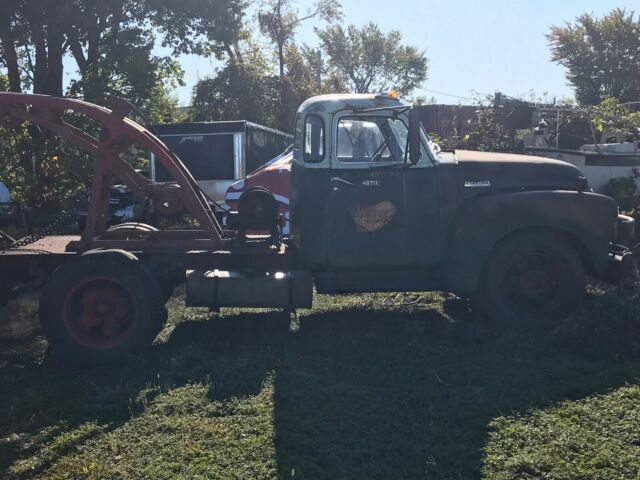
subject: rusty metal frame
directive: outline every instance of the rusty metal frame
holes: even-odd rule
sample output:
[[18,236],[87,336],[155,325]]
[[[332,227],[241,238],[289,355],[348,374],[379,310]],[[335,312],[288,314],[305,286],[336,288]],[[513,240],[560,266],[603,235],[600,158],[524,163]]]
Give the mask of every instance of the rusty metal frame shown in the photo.
[[[77,99],[52,97],[32,94],[0,93],[0,127],[15,127],[27,122],[37,125],[73,143],[96,158],[91,188],[91,197],[85,229],[80,241],[75,243],[74,249],[82,250],[92,248],[120,248],[134,250],[142,250],[173,247],[179,249],[215,249],[226,243],[223,230],[201,189],[179,158],[168,149],[161,140],[139,124],[126,117],[133,106],[122,100],[115,99],[112,110]],[[174,210],[183,208],[193,215],[201,227],[201,231],[147,232],[134,240],[125,239],[101,238],[107,228],[108,206],[112,176],[116,177],[139,198],[149,198],[162,209]],[[171,175],[175,182],[169,183],[154,183],[135,171],[121,156],[132,144],[147,148]],[[64,115],[71,112],[79,113],[99,123],[102,130],[98,139],[64,120]]]

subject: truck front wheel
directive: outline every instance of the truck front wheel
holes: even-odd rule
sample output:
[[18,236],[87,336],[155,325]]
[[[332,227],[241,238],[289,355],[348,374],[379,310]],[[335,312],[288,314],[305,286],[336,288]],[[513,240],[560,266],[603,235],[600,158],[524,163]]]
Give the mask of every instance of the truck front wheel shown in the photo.
[[65,263],[52,274],[42,292],[40,302],[40,321],[53,352],[59,356],[76,363],[104,363],[120,359],[125,355],[151,345],[167,317],[160,288],[152,275],[135,259],[116,252],[101,252],[80,256]]
[[554,320],[576,308],[585,292],[586,278],[584,265],[576,250],[566,237],[556,232],[538,231],[514,234],[501,241],[490,255],[486,263],[477,297],[477,304],[485,315],[499,327],[504,328],[542,326],[551,326]]

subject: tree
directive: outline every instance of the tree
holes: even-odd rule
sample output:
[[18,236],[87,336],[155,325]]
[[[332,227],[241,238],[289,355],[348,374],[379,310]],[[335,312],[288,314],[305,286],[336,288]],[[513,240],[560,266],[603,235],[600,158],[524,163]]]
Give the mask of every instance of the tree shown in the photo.
[[508,129],[504,126],[503,119],[500,110],[496,105],[486,106],[480,105],[477,113],[477,117],[473,122],[472,127],[473,131],[466,135],[463,140],[464,148],[472,150],[499,152],[511,152],[518,151],[520,147],[518,139],[516,135],[516,131]]
[[276,127],[281,130],[293,133],[293,124],[297,110],[301,103],[308,98],[319,93],[312,71],[308,67],[303,56],[296,46],[292,44],[288,48],[285,57],[286,68],[284,81],[281,83],[280,100],[278,107],[278,121]]
[[328,58],[329,66],[334,70],[333,74],[345,79],[350,89],[356,93],[379,93],[392,88],[402,95],[410,95],[413,90],[421,85],[427,78],[428,61],[425,53],[412,46],[403,45],[400,31],[392,31],[385,35],[375,23],[370,23],[361,28],[351,25],[345,29],[341,26],[333,26],[317,31],[321,43],[321,47]]
[[[78,66],[79,78],[75,85],[75,93],[85,94],[90,100],[105,88],[126,82],[135,90],[150,91],[150,84],[158,80],[158,73],[164,78],[178,70],[170,55],[161,59],[152,54],[156,33],[160,34],[163,45],[171,48],[174,54],[185,53],[212,53],[219,55],[227,51],[236,39],[241,26],[245,5],[244,0],[115,0],[106,1],[85,0],[0,0],[0,65],[6,67],[12,91],[21,91],[25,79],[34,92],[60,96],[63,92],[63,56],[70,54]],[[155,72],[145,85],[140,72]]]
[[621,102],[640,101],[640,16],[636,19],[633,11],[629,13],[622,9],[615,9],[600,20],[589,14],[578,16],[574,24],[568,22],[561,26],[553,26],[547,37],[550,43],[552,54],[552,60],[568,69],[567,78],[576,91],[576,98],[581,105],[596,105],[608,97],[613,97]]
[[[294,0],[264,0],[262,9],[258,13],[258,22],[261,32],[268,37],[275,47],[278,67],[279,93],[280,101],[277,105],[275,127],[284,130],[290,130],[292,122],[292,103],[297,108],[300,98],[300,92],[306,89],[309,84],[300,85],[288,78],[288,74],[294,74],[299,81],[301,76],[308,80],[312,75],[308,72],[301,72],[307,67],[293,41],[298,27],[306,21],[316,18],[329,23],[342,19],[341,5],[338,0],[318,0],[306,14],[301,15],[294,6]],[[296,63],[288,66],[287,61],[292,61]]]
[[[220,58],[234,53],[233,46],[239,37],[246,4],[243,0],[0,0],[0,71],[6,71],[9,89],[16,92],[27,91],[59,96],[67,93],[99,104],[108,104],[107,95],[124,96],[139,107],[151,122],[169,121],[175,115],[177,102],[168,92],[170,87],[181,82],[182,72],[174,56],[183,53],[211,54]],[[0,175],[12,184],[17,197],[38,208],[55,206],[84,187],[91,177],[91,161],[75,147],[59,139],[45,143],[40,139],[30,139],[24,127],[17,132],[0,132],[0,151],[4,159],[0,167]],[[77,76],[65,92],[63,78],[63,59],[66,55],[73,58],[77,66]],[[154,54],[154,46],[159,42],[171,51],[164,57]]]
[[313,48],[306,45],[302,45],[300,52],[310,76],[314,79],[315,89],[316,94],[341,93],[347,92],[350,89],[344,77],[339,74],[336,70],[331,68],[324,56],[321,48]]
[[199,81],[194,90],[190,115],[196,121],[235,120],[244,119],[289,132],[292,130],[294,116],[301,102],[318,93],[315,80],[301,51],[292,43],[286,48],[284,60],[285,70],[283,80],[276,74],[262,49],[247,35],[242,42],[234,47],[238,54],[229,58],[225,66],[216,72],[215,76]]
[[301,16],[293,6],[292,0],[266,0],[262,9],[258,14],[258,20],[260,29],[275,45],[277,52],[279,79],[283,81],[285,74],[285,58],[287,51],[287,45],[294,39],[296,30],[303,22],[317,17],[326,22],[338,21],[342,19],[341,6],[338,0],[317,0],[312,10]]
[[278,79],[270,70],[268,63],[258,48],[250,45],[248,49],[237,48],[239,55],[230,58],[225,67],[218,71],[216,76],[199,81],[194,88],[190,115],[195,121],[247,120],[267,125],[275,125],[279,102]]
[[[640,111],[631,111],[627,106],[620,104],[615,98],[607,98],[597,106],[586,110],[586,113],[590,118],[594,126],[595,131],[601,135],[605,133],[613,134],[616,138],[618,142],[637,142],[640,138]],[[600,138],[600,143],[606,143],[608,138]]]

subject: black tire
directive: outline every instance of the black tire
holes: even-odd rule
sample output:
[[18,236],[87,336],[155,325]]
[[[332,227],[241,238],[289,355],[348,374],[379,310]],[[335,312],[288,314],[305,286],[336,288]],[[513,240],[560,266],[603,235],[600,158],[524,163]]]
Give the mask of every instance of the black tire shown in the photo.
[[51,276],[45,285],[40,298],[40,322],[54,354],[75,363],[106,363],[120,359],[124,356],[150,346],[167,319],[160,286],[151,273],[132,255],[116,251],[87,253],[63,264]]
[[244,192],[241,196],[238,202],[238,217],[240,225],[239,234],[242,238],[246,231],[252,230],[261,231],[268,231],[273,239],[279,239],[279,231],[278,227],[279,217],[278,205],[272,193],[265,189],[260,187],[255,187]]
[[551,327],[557,319],[575,309],[579,304],[584,294],[586,283],[585,267],[577,251],[564,235],[550,231],[532,231],[510,235],[498,244],[487,259],[475,303],[494,325],[502,329],[513,328],[517,329],[530,328]]

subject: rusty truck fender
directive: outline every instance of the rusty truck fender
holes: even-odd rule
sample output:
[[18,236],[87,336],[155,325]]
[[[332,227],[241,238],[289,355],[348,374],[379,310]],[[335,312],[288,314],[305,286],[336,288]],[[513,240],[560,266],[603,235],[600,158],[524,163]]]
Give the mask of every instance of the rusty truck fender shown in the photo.
[[445,288],[462,295],[469,295],[475,292],[481,279],[483,267],[492,250],[504,239],[516,232],[545,229],[563,233],[574,245],[584,262],[588,273],[601,278],[607,274],[611,244],[615,239],[615,234],[618,211],[617,203],[608,196],[587,192],[567,191],[517,191],[476,197],[465,202],[459,207],[448,232],[447,244],[440,275]]

